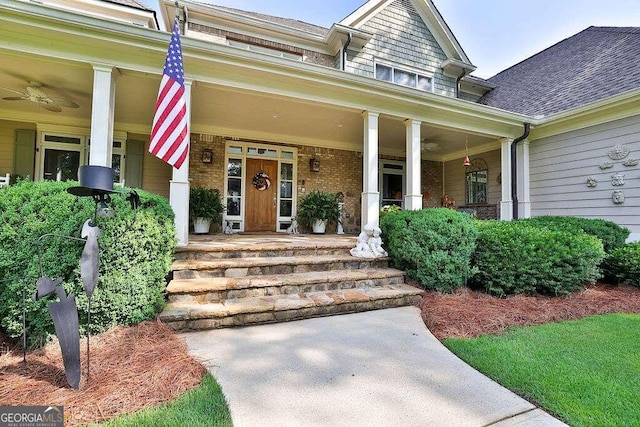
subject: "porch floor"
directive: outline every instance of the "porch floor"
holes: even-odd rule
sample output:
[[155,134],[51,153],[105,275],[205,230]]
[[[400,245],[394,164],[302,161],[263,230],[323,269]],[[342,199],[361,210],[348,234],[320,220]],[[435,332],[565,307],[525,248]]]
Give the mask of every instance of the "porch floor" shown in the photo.
[[296,249],[313,249],[335,247],[351,248],[356,246],[357,236],[345,234],[341,235],[331,234],[299,234],[277,233],[269,233],[215,234],[200,235],[190,234],[188,246],[176,248],[176,253],[188,251],[239,251],[248,249],[257,250]]

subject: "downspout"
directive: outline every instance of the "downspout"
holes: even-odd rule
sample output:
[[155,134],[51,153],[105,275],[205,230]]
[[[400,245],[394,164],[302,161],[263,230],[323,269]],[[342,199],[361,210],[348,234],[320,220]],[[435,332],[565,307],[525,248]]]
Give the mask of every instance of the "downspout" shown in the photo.
[[341,66],[342,71],[346,71],[347,54],[347,50],[352,40],[352,34],[350,31],[347,35],[347,40],[343,47],[342,58],[342,68]]
[[462,78],[466,75],[466,71],[464,68],[462,72],[456,79],[455,94],[455,98],[459,98],[460,88],[460,82]]
[[517,186],[518,182],[517,175],[517,143],[525,139],[529,136],[530,128],[530,123],[524,123],[524,134],[514,140],[511,145],[511,189],[513,209],[512,214],[512,219],[518,219],[518,195]]

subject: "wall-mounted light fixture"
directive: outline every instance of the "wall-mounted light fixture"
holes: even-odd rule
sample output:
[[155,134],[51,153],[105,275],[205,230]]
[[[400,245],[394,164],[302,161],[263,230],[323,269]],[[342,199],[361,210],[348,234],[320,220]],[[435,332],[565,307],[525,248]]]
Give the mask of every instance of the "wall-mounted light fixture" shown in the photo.
[[212,150],[210,149],[204,149],[202,155],[202,163],[212,163],[213,155]]
[[313,172],[319,172],[320,170],[320,160],[315,158],[311,158],[309,162],[310,171]]

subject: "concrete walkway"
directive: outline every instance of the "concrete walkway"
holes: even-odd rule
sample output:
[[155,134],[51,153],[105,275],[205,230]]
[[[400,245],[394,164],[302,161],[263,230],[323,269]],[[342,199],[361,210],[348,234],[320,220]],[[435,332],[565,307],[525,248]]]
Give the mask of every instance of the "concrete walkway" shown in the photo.
[[234,329],[222,329],[184,334],[190,353],[203,361],[221,385],[230,406],[234,427],[271,426],[487,426],[558,426],[562,423],[471,368],[451,353],[427,330],[416,307],[404,307],[369,312]]

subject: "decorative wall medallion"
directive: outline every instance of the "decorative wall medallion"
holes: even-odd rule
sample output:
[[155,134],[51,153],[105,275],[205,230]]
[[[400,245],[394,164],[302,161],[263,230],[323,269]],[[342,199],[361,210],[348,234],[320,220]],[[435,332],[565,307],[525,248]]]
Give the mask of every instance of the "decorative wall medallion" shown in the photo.
[[629,149],[626,147],[622,145],[616,145],[609,151],[608,156],[613,160],[621,160],[625,158],[629,155]]
[[597,182],[596,178],[592,177],[589,177],[587,180],[587,186],[591,188],[596,187],[598,182]]
[[640,160],[631,158],[629,158],[622,162],[623,165],[628,167],[637,166],[640,161]]
[[613,163],[609,162],[606,162],[601,164],[600,163],[599,168],[602,170],[609,169],[613,167],[614,166]]
[[624,202],[625,198],[624,194],[622,190],[614,190],[612,198],[614,204],[621,204]]
[[622,186],[625,184],[624,179],[624,174],[620,173],[615,173],[617,174],[612,175],[612,185],[615,186]]

